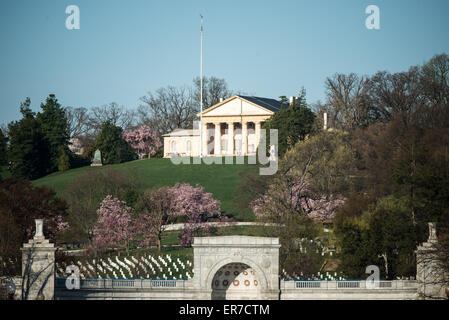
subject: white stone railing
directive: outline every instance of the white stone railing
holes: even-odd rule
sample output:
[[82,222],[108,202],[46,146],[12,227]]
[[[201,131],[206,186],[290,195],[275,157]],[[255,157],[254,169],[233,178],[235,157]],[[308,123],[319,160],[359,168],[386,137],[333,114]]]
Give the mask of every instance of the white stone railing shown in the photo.
[[[187,280],[181,280],[149,279],[80,279],[80,289],[139,289],[162,288],[176,288],[183,289]],[[57,288],[66,288],[65,282],[67,278],[65,277],[57,277],[55,282]]]
[[[281,290],[290,289],[302,289],[306,290],[311,289],[334,290],[357,289],[372,289],[366,286],[367,282],[364,280],[347,280],[331,281],[309,280],[295,280],[281,280]],[[386,280],[380,280],[377,287],[373,288],[376,289],[393,290],[414,289],[418,288],[418,282],[415,280],[394,280],[390,281]]]

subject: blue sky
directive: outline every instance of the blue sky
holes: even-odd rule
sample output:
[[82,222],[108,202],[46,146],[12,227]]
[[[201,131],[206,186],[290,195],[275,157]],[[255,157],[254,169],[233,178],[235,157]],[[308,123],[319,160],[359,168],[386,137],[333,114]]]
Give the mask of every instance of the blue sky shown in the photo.
[[[308,102],[325,99],[324,80],[336,72],[368,75],[382,69],[392,72],[407,70],[411,65],[421,64],[437,53],[449,52],[449,0],[418,1],[414,0],[301,0],[257,0],[223,1],[177,0],[166,1],[138,0],[127,1],[111,0],[1,0],[0,8],[0,124],[20,118],[19,105],[29,95],[33,110],[39,110],[39,105],[49,93],[54,93],[64,106],[87,107],[114,102],[134,109],[146,93],[168,85],[191,85],[193,78],[199,75],[200,12],[204,17],[204,75],[225,78],[231,88],[253,95],[276,98],[282,95],[297,95],[302,85],[306,88]],[[380,30],[368,30],[365,26],[365,8],[372,3],[380,8]],[[65,10],[68,5],[77,5],[80,10],[80,30],[66,30],[65,23],[67,16]]]

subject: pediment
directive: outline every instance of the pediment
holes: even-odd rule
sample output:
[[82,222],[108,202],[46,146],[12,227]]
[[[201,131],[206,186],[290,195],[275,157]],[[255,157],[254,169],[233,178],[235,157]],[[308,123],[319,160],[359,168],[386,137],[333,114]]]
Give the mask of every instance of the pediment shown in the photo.
[[241,98],[238,96],[234,96],[208,109],[203,112],[203,116],[219,116],[242,115],[267,115],[269,116],[273,114],[273,112],[253,103]]

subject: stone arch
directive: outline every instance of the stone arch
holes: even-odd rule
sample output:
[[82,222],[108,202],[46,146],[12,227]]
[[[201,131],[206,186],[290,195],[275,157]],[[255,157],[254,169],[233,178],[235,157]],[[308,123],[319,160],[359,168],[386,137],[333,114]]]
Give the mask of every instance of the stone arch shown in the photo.
[[256,273],[255,269],[246,264],[240,262],[238,263],[232,263],[226,264],[219,269],[212,279],[211,288],[212,289],[211,296],[211,300],[261,300],[261,288],[260,281],[261,277]]
[[267,290],[268,284],[267,278],[263,270],[257,263],[250,259],[243,257],[238,259],[231,257],[227,257],[214,264],[210,269],[205,280],[205,287],[211,288],[213,279],[217,272],[223,267],[230,264],[235,263],[241,263],[250,267],[254,269],[258,275],[260,282],[260,286],[261,290]]
[[242,264],[246,265],[253,270],[258,277],[258,285],[260,292],[260,299],[278,299],[279,291],[279,238],[274,238],[243,236],[236,236],[206,237],[195,237],[193,245],[194,251],[194,271],[193,286],[201,292],[201,299],[211,299],[213,288],[212,286],[214,277],[223,266],[230,264]]

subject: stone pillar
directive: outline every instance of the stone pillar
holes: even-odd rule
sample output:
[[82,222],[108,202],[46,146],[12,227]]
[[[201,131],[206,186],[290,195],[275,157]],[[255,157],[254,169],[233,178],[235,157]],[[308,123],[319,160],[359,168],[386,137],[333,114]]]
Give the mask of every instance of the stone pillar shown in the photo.
[[54,300],[55,264],[55,251],[54,244],[50,243],[48,239],[45,239],[43,232],[43,219],[36,219],[36,232],[34,238],[25,243],[21,249],[22,253],[22,276],[23,280],[22,287],[22,299],[27,300]]
[[247,126],[247,122],[243,122],[242,120],[241,142],[242,146],[242,155],[247,155],[248,153],[248,137]]
[[221,153],[221,123],[215,123],[215,132],[214,139],[215,143],[214,148],[214,155],[220,155]]
[[416,252],[417,262],[417,274],[416,274],[418,282],[418,294],[420,298],[429,299],[441,299],[446,298],[444,278],[444,272],[437,262],[436,249],[438,242],[436,234],[436,223],[429,223],[429,236],[427,241],[417,248]]
[[234,124],[235,123],[231,122],[229,123],[228,124],[228,155],[233,155],[234,151]]
[[255,144],[255,148],[256,150],[258,146],[260,141],[261,129],[261,123],[262,122],[259,121],[255,122],[255,135],[256,139]]
[[203,124],[202,133],[203,137],[202,144],[202,152],[203,156],[207,156],[208,154],[208,148],[207,131],[207,122],[204,122]]

